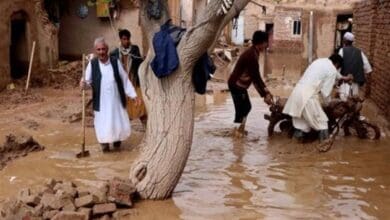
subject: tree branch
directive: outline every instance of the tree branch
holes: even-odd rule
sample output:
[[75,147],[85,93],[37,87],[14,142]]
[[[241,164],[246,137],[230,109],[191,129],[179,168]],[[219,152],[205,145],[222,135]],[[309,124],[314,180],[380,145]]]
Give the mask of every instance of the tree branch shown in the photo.
[[[162,15],[160,19],[156,20],[152,18],[149,18],[147,12],[149,1],[145,0],[139,0],[140,7],[139,11],[140,15],[140,23],[144,30],[144,34],[148,35],[147,36],[148,41],[149,45],[152,45],[152,41],[154,34],[160,30],[160,26],[164,23],[169,19],[169,11],[168,4],[167,0],[152,0],[150,1],[157,5],[157,2],[161,2],[163,6],[162,9]],[[151,48],[150,46],[149,49]]]
[[236,0],[234,3],[234,5],[227,15],[225,17],[220,27],[217,32],[216,36],[217,36],[213,41],[212,45],[209,47],[208,52],[211,53],[214,49],[217,42],[221,33],[227,24],[237,15],[242,11],[251,0]]
[[179,46],[179,55],[182,66],[187,70],[191,69],[200,56],[208,50],[214,43],[221,33],[223,29],[230,20],[236,15],[248,4],[250,0],[236,0],[233,5],[233,6],[226,15],[217,15],[217,12],[221,6],[222,3],[221,0],[215,0],[210,2],[195,26],[188,31],[183,37]]

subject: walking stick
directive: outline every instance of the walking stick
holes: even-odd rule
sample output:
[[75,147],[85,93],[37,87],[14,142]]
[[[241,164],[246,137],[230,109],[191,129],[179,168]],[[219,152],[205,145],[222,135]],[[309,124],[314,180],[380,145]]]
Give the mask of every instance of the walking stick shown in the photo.
[[[81,152],[77,154],[77,156],[78,158],[87,157],[90,155],[89,151],[86,151],[85,148],[85,110],[85,88],[82,88],[82,129],[83,131],[81,148]],[[85,83],[85,54],[83,54],[82,57],[82,79]]]
[[29,84],[29,83],[31,75],[32,65],[35,51],[35,47],[36,43],[37,42],[33,41],[32,49],[31,53],[29,66],[27,80],[25,89],[25,93],[26,95],[28,90]]

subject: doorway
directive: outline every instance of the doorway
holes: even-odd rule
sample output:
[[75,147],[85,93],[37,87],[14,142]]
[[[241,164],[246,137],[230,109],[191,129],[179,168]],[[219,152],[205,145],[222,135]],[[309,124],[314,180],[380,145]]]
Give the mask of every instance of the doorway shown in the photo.
[[232,42],[236,45],[243,45],[244,43],[244,16],[240,14],[238,17],[233,20],[232,34],[231,33],[232,38]]
[[10,25],[10,35],[11,39],[10,50],[10,71],[12,79],[18,79],[22,77],[27,73],[28,69],[28,65],[29,55],[28,55],[27,28],[28,21],[27,14],[23,11],[19,11],[12,14],[10,20],[11,20]]
[[336,53],[342,46],[342,41],[343,37],[346,32],[352,32],[352,26],[353,22],[352,17],[353,19],[353,14],[342,14],[337,16],[336,33],[335,40],[335,44],[334,48]]
[[268,49],[271,50],[272,48],[273,40],[273,36],[274,24],[272,23],[266,23],[265,26],[265,30],[268,35]]

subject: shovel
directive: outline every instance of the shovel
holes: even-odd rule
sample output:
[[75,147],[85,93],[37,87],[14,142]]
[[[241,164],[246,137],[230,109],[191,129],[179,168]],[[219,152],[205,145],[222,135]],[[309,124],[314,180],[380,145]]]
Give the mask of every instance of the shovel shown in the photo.
[[[83,134],[81,148],[81,152],[77,153],[76,156],[78,158],[86,157],[90,156],[90,154],[88,150],[85,150],[85,112],[85,89],[82,89],[82,122]],[[85,80],[85,54],[83,54],[82,57],[82,76],[84,82]]]

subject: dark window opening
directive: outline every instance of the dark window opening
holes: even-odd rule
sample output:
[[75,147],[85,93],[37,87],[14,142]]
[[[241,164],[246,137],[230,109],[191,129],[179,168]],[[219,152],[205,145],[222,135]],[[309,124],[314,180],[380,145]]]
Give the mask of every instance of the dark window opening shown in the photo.
[[57,26],[60,22],[61,17],[65,14],[70,14],[69,7],[69,1],[59,0],[44,0],[44,7],[48,15],[49,20],[54,24],[57,24]]
[[294,20],[293,27],[293,35],[301,35],[301,21],[299,20]]
[[343,37],[346,32],[352,32],[353,20],[353,14],[342,14],[337,16],[336,30],[335,37],[335,52],[337,53],[339,49],[343,46]]
[[268,48],[271,49],[272,49],[273,39],[273,34],[274,24],[272,23],[266,23],[266,27],[265,28],[267,34],[268,32]]

